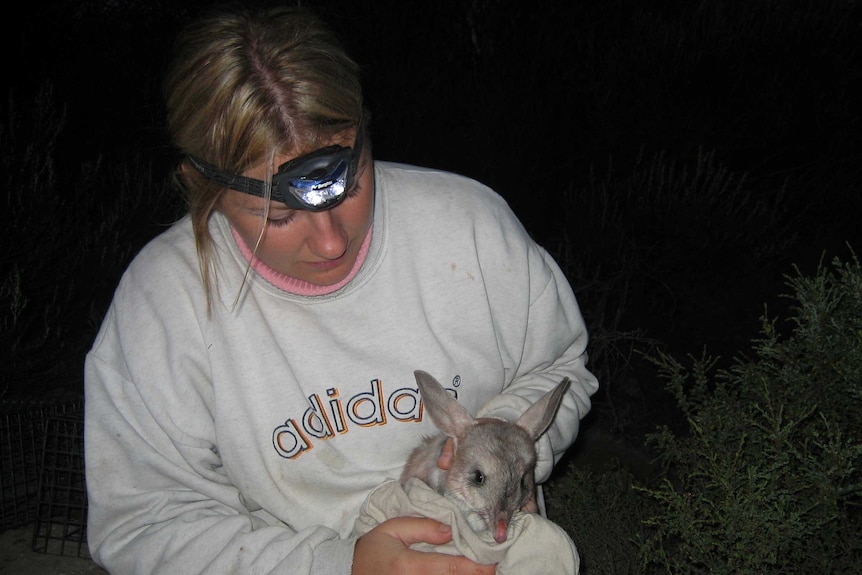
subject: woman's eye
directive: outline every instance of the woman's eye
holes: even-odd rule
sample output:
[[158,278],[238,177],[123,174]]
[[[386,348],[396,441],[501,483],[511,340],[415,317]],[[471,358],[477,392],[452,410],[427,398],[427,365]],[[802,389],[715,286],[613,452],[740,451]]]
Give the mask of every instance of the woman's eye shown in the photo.
[[275,218],[271,218],[267,219],[268,225],[274,227],[282,227],[288,225],[294,218],[294,213],[291,213],[283,217]]
[[357,181],[355,182],[350,189],[347,190],[346,194],[346,198],[352,198],[356,196],[361,192],[361,188]]

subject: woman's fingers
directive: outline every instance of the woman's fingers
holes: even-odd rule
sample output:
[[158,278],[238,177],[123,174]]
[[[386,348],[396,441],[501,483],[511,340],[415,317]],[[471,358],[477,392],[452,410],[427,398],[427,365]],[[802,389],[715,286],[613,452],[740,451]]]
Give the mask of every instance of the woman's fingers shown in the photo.
[[389,519],[358,539],[354,551],[353,575],[383,575],[407,573],[414,575],[494,575],[495,565],[480,565],[464,557],[439,553],[415,551],[409,548],[413,544],[423,542],[435,545],[441,545],[451,540],[451,529],[446,525],[432,519],[407,517]]
[[438,467],[443,470],[449,470],[451,466],[454,455],[454,439],[449,436],[446,441],[437,462]]

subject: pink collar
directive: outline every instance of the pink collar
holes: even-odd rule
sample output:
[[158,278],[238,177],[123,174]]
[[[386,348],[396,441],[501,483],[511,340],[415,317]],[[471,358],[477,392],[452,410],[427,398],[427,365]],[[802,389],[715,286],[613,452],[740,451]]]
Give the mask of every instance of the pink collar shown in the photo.
[[231,232],[236,243],[245,259],[250,262],[253,270],[272,285],[290,293],[303,296],[316,296],[325,295],[335,292],[353,279],[360,269],[367,255],[371,240],[373,224],[369,229],[357,255],[354,265],[348,275],[338,283],[330,285],[322,286],[301,280],[274,270],[259,259],[253,256],[252,251],[233,227],[231,227]]

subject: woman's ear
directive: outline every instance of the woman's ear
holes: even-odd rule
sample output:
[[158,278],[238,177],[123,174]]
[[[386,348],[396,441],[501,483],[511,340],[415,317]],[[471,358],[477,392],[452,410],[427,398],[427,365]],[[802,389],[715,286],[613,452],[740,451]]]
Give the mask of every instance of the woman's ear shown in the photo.
[[175,176],[182,182],[186,182],[189,175],[189,170],[191,169],[187,160],[183,159],[178,165],[176,169]]

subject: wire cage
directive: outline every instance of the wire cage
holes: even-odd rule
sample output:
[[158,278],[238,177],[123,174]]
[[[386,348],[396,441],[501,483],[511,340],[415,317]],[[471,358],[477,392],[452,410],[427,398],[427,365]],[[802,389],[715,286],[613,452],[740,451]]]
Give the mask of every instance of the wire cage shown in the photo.
[[32,551],[50,554],[89,557],[86,538],[87,498],[86,493],[83,442],[83,416],[79,413],[51,417],[46,420],[32,546]]
[[18,398],[0,400],[0,532],[30,524],[35,518],[40,467],[46,421],[49,417],[69,413],[82,413],[83,405],[80,399],[50,401],[33,399]]

